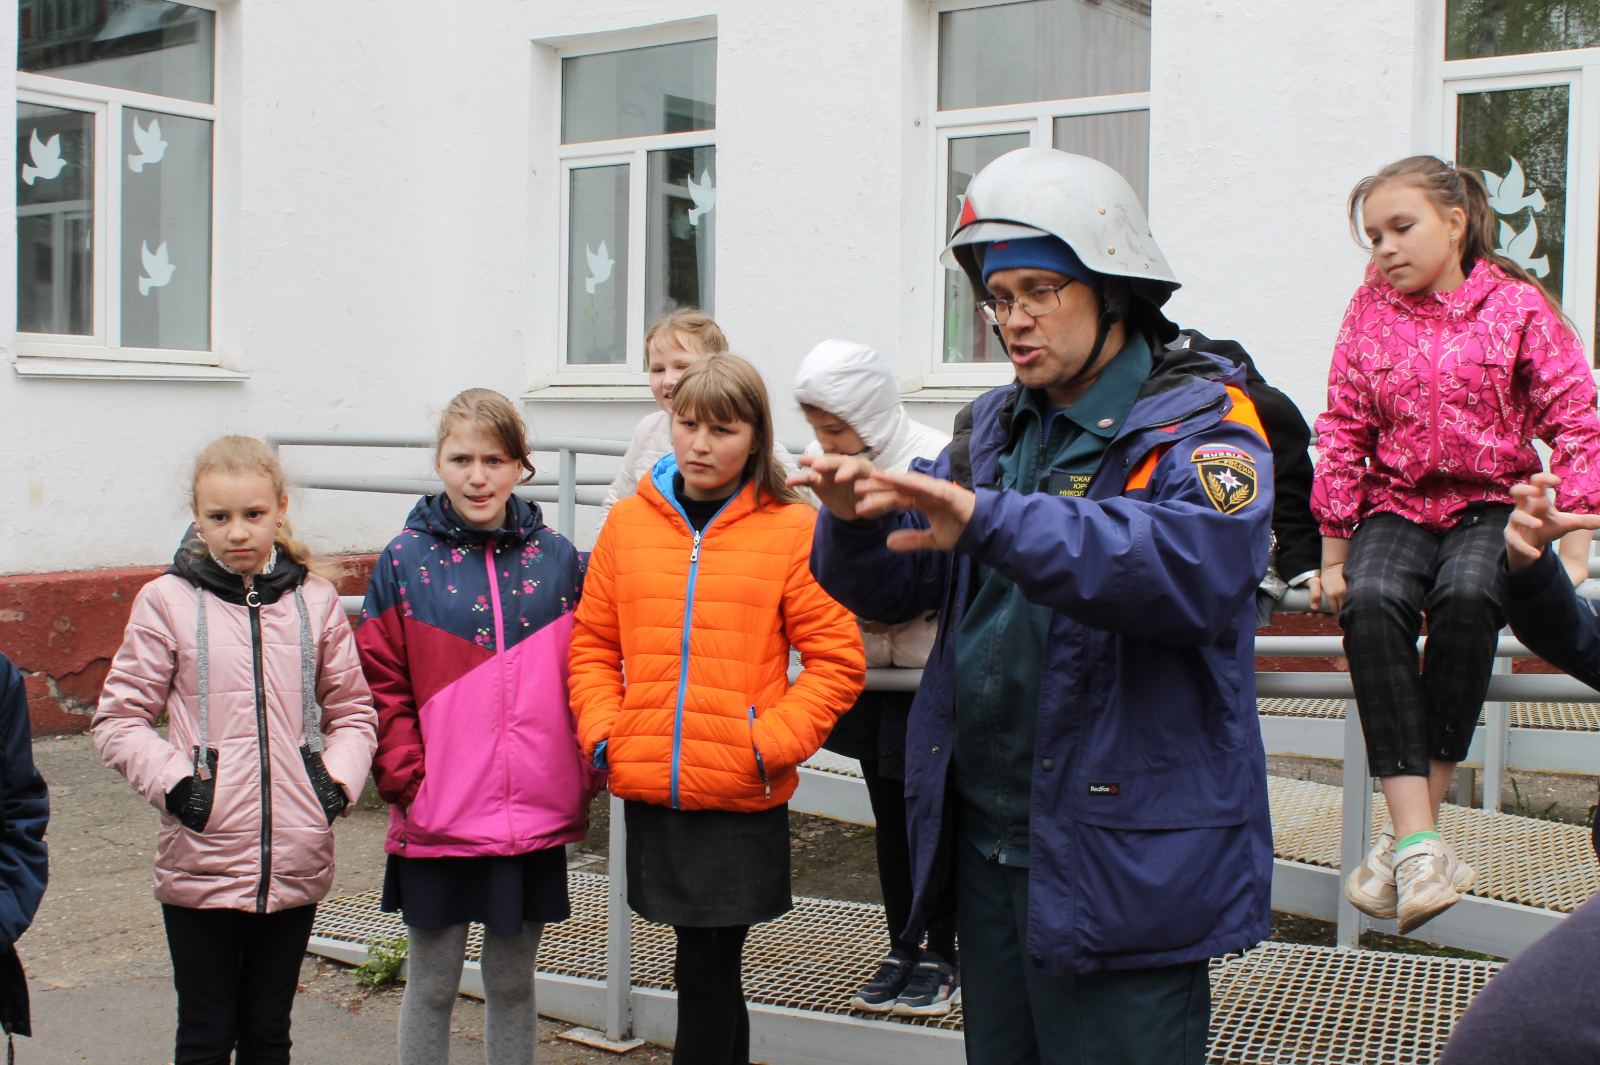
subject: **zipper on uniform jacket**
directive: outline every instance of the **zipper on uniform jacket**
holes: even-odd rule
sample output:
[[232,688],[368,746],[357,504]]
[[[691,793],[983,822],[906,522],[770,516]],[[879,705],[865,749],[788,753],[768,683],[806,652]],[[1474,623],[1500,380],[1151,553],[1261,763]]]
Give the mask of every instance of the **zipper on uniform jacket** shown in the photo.
[[256,897],[256,912],[265,913],[272,868],[271,857],[272,831],[271,776],[260,613],[261,607],[259,596],[253,588],[245,594],[250,623],[261,796],[261,838],[260,849],[261,875]]
[[756,764],[764,789],[764,798],[771,799],[771,787],[763,756],[756,739],[754,728],[756,720],[756,707],[752,704],[748,709],[748,719],[751,745],[754,753]]

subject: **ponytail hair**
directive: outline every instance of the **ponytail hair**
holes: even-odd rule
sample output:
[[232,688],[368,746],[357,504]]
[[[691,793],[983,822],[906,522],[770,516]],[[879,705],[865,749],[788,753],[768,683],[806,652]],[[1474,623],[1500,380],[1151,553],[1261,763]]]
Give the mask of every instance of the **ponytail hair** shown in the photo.
[[[198,507],[194,489],[203,475],[214,473],[235,476],[256,474],[268,476],[275,496],[282,500],[287,494],[286,478],[276,455],[261,439],[242,435],[227,435],[212,441],[201,450],[195,460],[190,489],[190,509]],[[274,542],[277,549],[311,572],[330,580],[336,580],[343,575],[338,569],[314,557],[309,548],[295,536],[291,522],[286,515],[281,525],[275,531]]]
[[752,426],[752,452],[745,464],[743,480],[755,482],[757,507],[769,500],[781,504],[809,504],[796,490],[787,485],[785,471],[774,455],[774,434],[770,403],[763,379],[753,365],[739,355],[725,352],[705,355],[684,371],[673,393],[673,414],[719,422],[744,421]]
[[1479,171],[1468,168],[1459,168],[1432,155],[1416,155],[1394,162],[1358,182],[1349,195],[1347,210],[1351,231],[1358,244],[1367,247],[1362,237],[1360,215],[1365,200],[1375,189],[1392,182],[1404,182],[1419,189],[1442,216],[1452,208],[1461,208],[1466,222],[1460,249],[1461,269],[1464,276],[1469,275],[1475,263],[1480,260],[1493,263],[1509,276],[1532,285],[1541,292],[1554,312],[1567,321],[1557,297],[1531,272],[1496,251],[1495,227],[1497,219]]

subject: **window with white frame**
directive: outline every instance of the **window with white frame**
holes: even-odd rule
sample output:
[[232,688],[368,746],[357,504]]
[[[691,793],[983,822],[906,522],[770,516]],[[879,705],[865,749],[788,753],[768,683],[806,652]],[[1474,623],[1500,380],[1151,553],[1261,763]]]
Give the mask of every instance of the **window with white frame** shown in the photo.
[[571,381],[592,373],[595,380],[644,379],[643,335],[657,319],[678,308],[697,307],[714,314],[716,196],[715,131],[716,40],[703,39],[563,57],[560,147],[563,246],[561,320],[564,378]]
[[16,208],[17,212],[19,353],[25,355],[195,363],[212,363],[212,309],[215,11],[201,4],[145,0],[19,0]]
[[1596,282],[1600,267],[1600,0],[1447,0],[1441,28],[1444,156],[1483,174],[1496,218],[1496,250],[1526,268],[1559,298],[1594,356],[1600,305]]
[[[1100,159],[1123,173],[1143,201],[1148,189],[1151,1],[1147,0],[1037,0],[979,5],[948,0],[938,6],[935,132],[938,156],[938,243],[941,248],[959,216],[966,187],[977,172],[1004,152],[1031,145],[1050,146]],[[991,383],[1000,379],[996,364],[1006,364],[1005,352],[976,311],[972,289],[963,272],[939,268],[935,281],[938,349],[929,381],[938,384]]]

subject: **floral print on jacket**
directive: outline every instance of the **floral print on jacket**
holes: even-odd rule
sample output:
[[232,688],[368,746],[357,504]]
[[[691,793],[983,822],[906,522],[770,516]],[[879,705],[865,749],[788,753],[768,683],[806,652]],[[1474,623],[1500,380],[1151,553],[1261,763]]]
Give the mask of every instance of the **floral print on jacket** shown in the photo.
[[1362,518],[1386,511],[1438,532],[1450,528],[1469,504],[1482,501],[1510,503],[1509,488],[1542,468],[1531,442],[1535,436],[1552,446],[1551,471],[1563,479],[1557,502],[1565,510],[1587,513],[1600,510],[1600,429],[1593,378],[1579,339],[1534,285],[1510,277],[1495,264],[1479,261],[1462,285],[1447,293],[1404,294],[1390,286],[1373,267],[1347,307],[1335,347],[1329,378],[1327,411],[1316,420],[1319,458],[1310,502],[1324,536],[1348,538]]

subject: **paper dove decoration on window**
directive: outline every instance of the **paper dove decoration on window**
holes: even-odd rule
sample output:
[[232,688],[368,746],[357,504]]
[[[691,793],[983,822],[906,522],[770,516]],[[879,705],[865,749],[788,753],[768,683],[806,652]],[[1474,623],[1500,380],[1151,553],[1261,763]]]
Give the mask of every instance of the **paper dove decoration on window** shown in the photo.
[[141,127],[136,117],[133,122],[133,138],[139,150],[138,154],[130,154],[127,161],[130,171],[137,173],[142,172],[143,166],[157,164],[163,159],[168,143],[162,138],[159,119],[152,118],[148,127]]
[[1530,207],[1536,212],[1543,210],[1546,205],[1540,190],[1536,189],[1525,195],[1526,179],[1519,162],[1515,157],[1510,157],[1510,166],[1504,178],[1488,170],[1482,171],[1491,207],[1498,215],[1509,215]]
[[1528,227],[1519,234],[1503,221],[1499,223],[1499,246],[1495,251],[1525,268],[1536,277],[1543,278],[1549,274],[1548,256],[1532,257],[1539,239],[1536,219],[1530,217]]
[[175,271],[175,266],[169,262],[167,243],[163,241],[153,255],[146,242],[141,241],[141,259],[146,276],[141,276],[138,280],[140,294],[148,296],[151,288],[164,287],[169,283]]
[[695,206],[687,213],[690,226],[698,226],[700,219],[715,207],[716,190],[712,183],[708,170],[703,170],[698,185],[691,172],[687,184],[688,190]]
[[36,127],[31,133],[30,150],[32,165],[24,164],[21,173],[22,180],[27,185],[32,186],[36,179],[53,180],[58,176],[66,164],[61,157],[59,133],[52,135],[48,142],[41,142]]
[[606,242],[602,240],[597,251],[585,246],[589,275],[585,280],[586,292],[592,296],[598,287],[609,279],[615,262],[609,255]]

